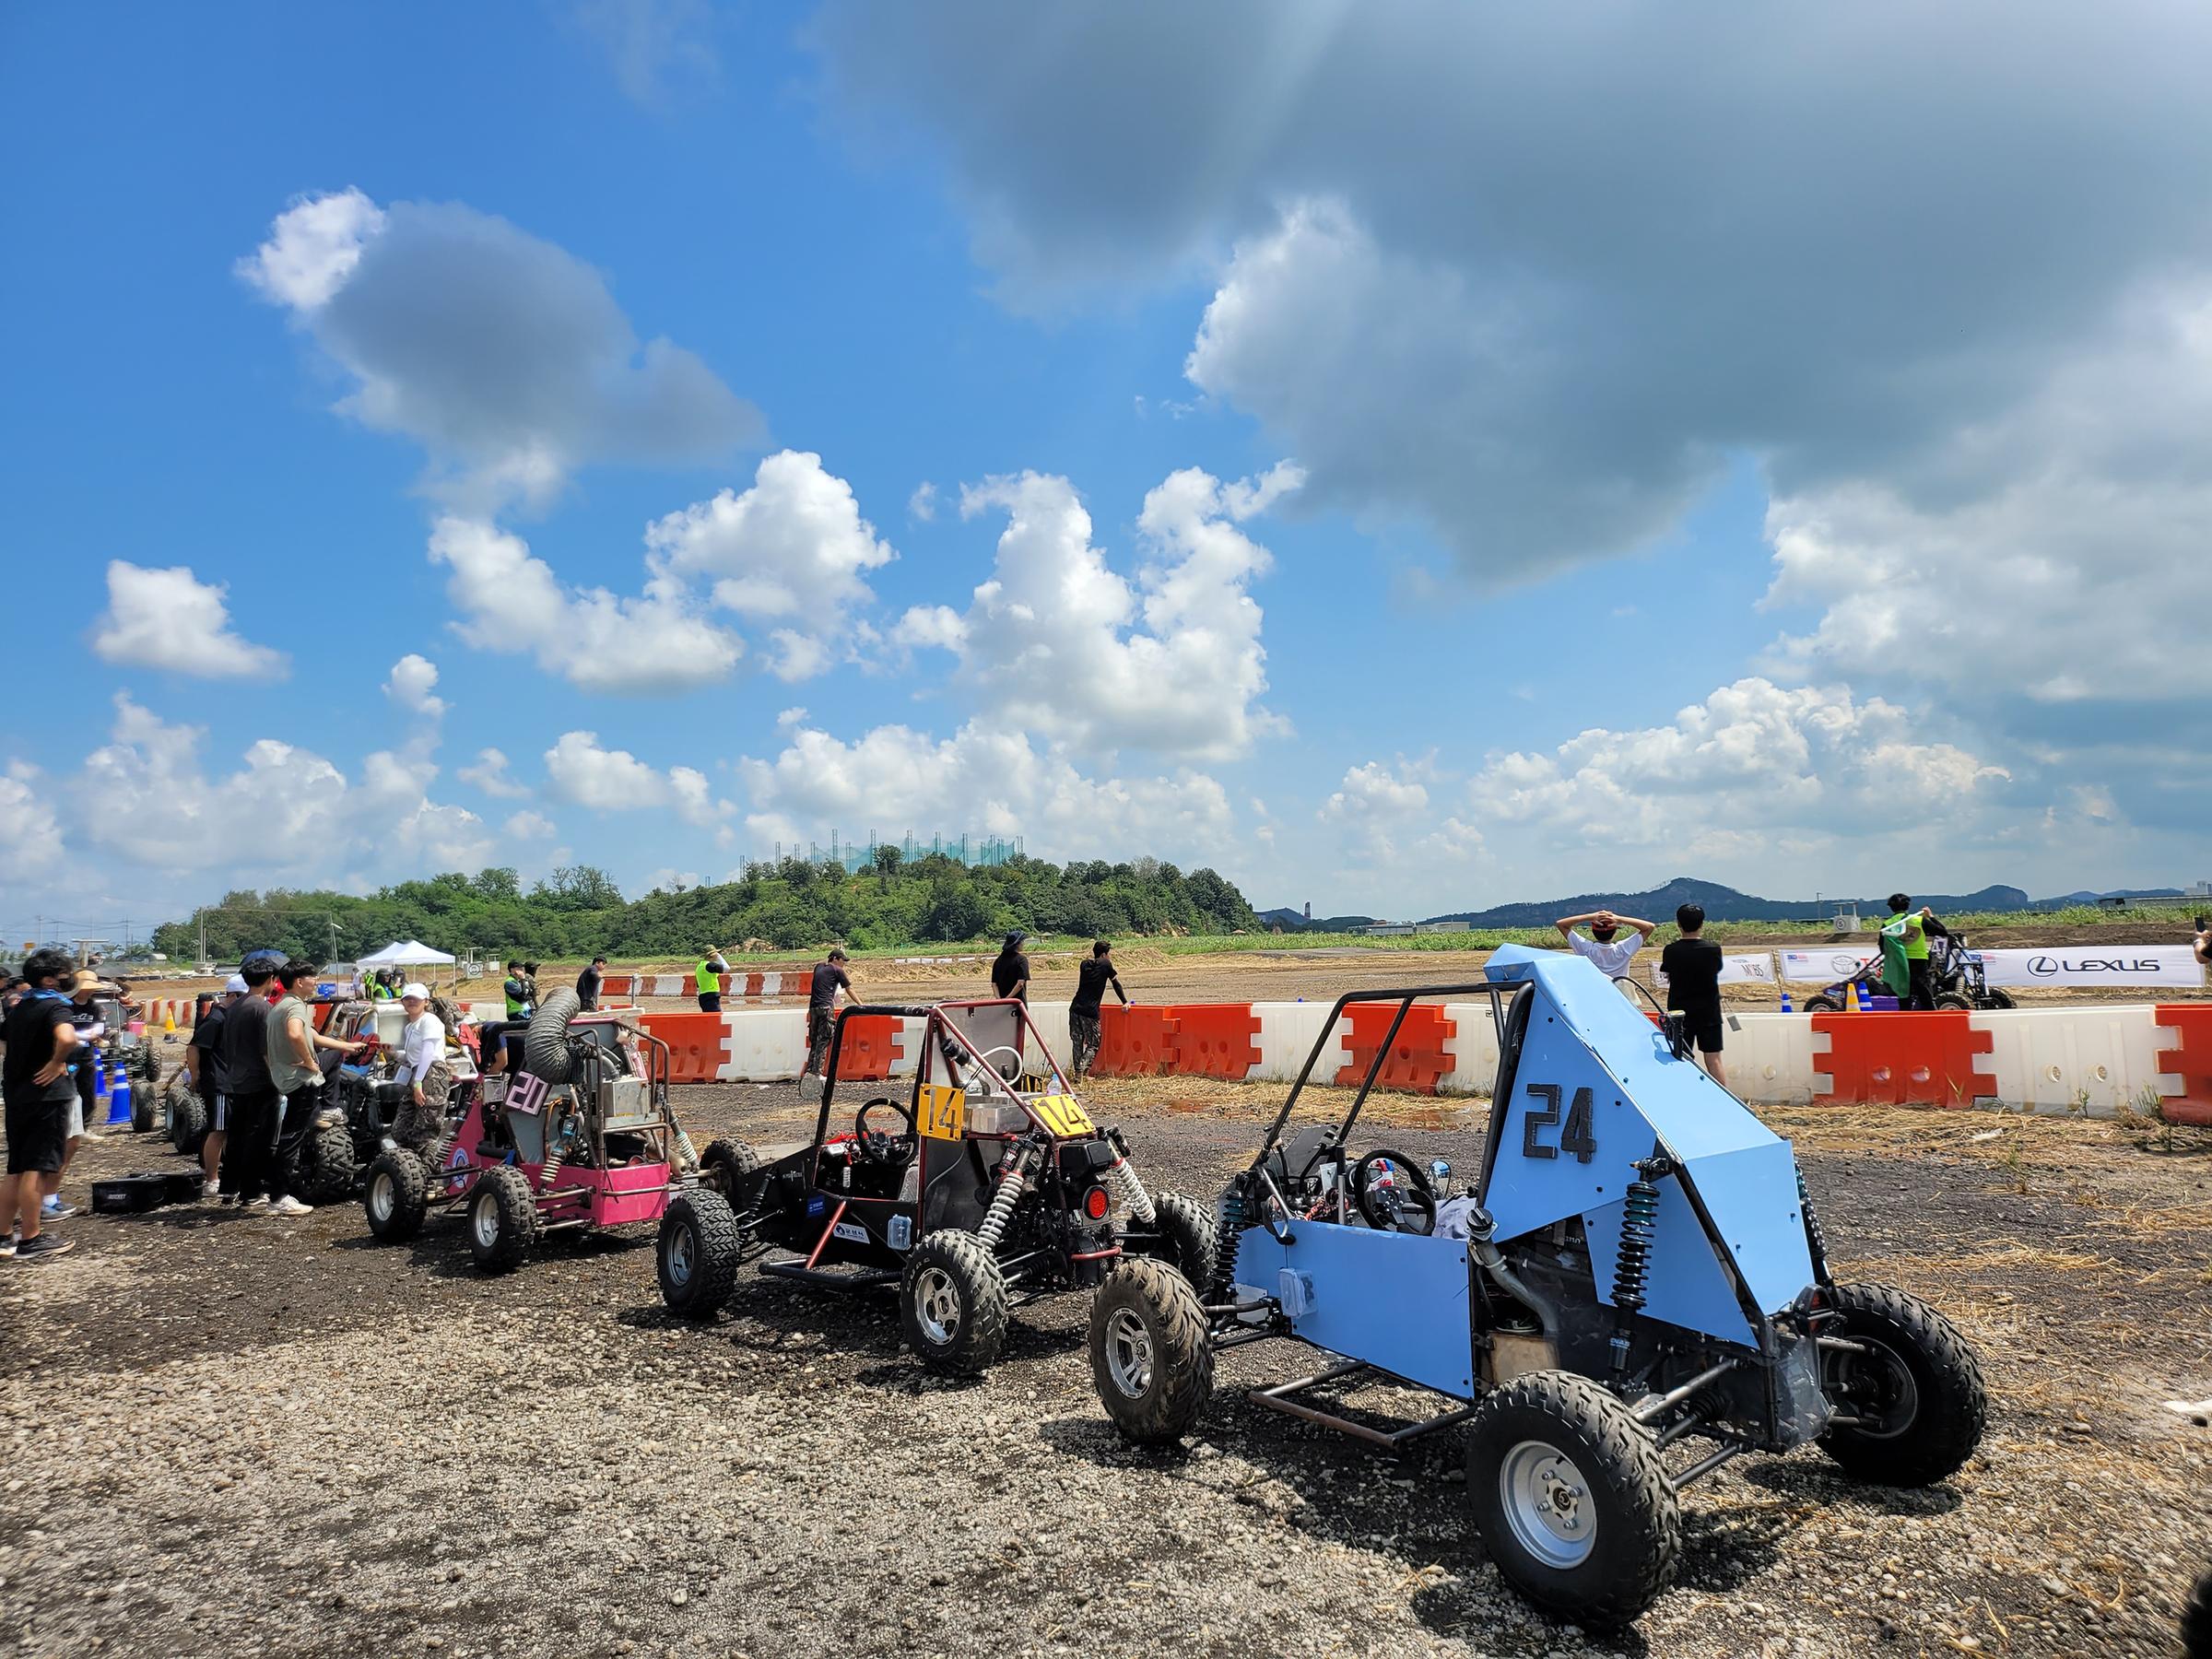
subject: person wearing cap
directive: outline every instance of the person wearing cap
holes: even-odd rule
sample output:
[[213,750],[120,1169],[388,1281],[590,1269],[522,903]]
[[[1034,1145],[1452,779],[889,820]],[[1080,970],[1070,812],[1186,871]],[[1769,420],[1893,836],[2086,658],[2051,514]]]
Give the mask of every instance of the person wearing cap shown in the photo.
[[266,1067],[282,1105],[266,1118],[261,1156],[241,1203],[250,1202],[265,1183],[271,1214],[288,1217],[308,1214],[312,1208],[295,1192],[298,1156],[321,1111],[324,1074],[317,1049],[352,1056],[365,1044],[335,1039],[315,1030],[309,1007],[321,965],[294,958],[280,967],[275,977],[283,994],[269,1014],[265,1034]]
[[65,1147],[67,1118],[76,1098],[67,1064],[77,1041],[66,992],[76,971],[74,959],[59,949],[44,947],[32,950],[22,964],[28,990],[6,1010],[0,1034],[6,1053],[0,1062],[0,1097],[4,1097],[6,1153],[4,1177],[0,1177],[0,1222],[14,1223],[18,1230],[0,1237],[0,1254],[27,1265],[63,1254],[72,1248],[70,1242],[41,1230],[46,1174],[59,1170]]
[[392,1140],[412,1150],[420,1150],[441,1134],[453,1085],[453,1076],[446,1058],[446,1032],[443,1023],[430,1008],[429,988],[418,981],[404,985],[400,999],[407,1018],[401,1041],[401,1063],[394,1080],[409,1085],[409,1096],[394,1120]]
[[808,1011],[809,1049],[801,1078],[822,1076],[832,1035],[832,1013],[840,989],[853,1001],[852,982],[845,966],[848,958],[841,947],[832,947],[824,961],[813,968],[810,985]]
[[1027,957],[1019,948],[1029,935],[1019,929],[1007,934],[1001,952],[992,964],[991,978],[997,997],[1026,1002],[1031,968]]
[[695,984],[700,1012],[721,1013],[721,975],[728,973],[729,969],[721,948],[711,949],[700,960],[695,971]]
[[1073,1067],[1070,1080],[1079,1082],[1096,1059],[1101,1041],[1101,1012],[1103,993],[1110,984],[1124,1008],[1131,1003],[1121,984],[1111,956],[1111,942],[1102,938],[1095,941],[1091,956],[1078,965],[1078,986],[1068,1009]]
[[228,1104],[221,1036],[229,1010],[248,992],[247,982],[241,975],[232,975],[195,1025],[184,1055],[184,1069],[194,1089],[206,1107],[209,1128],[202,1147],[203,1202],[215,1203],[219,1195],[218,1173],[222,1151],[228,1136]]

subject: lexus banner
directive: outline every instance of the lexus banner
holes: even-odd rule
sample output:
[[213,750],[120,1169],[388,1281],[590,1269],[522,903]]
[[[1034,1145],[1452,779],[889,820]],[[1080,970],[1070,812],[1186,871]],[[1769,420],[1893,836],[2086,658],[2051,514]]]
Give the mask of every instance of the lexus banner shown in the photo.
[[2189,944],[2171,945],[2078,947],[2047,949],[1998,949],[1978,951],[1989,985],[2009,987],[2079,987],[2113,986],[2202,987],[2206,976]]

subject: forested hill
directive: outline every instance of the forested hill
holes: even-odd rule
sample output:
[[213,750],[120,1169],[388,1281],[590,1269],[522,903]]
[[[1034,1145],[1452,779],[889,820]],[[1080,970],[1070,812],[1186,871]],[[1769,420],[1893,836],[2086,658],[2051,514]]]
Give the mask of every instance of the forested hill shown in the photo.
[[683,959],[712,947],[741,949],[749,939],[781,949],[806,949],[836,940],[856,947],[993,941],[1017,926],[1033,933],[1104,936],[1257,930],[1261,925],[1241,892],[1209,868],[1186,873],[1157,860],[1055,865],[1020,855],[1000,865],[970,867],[937,854],[906,865],[887,846],[877,868],[851,875],[841,865],[797,860],[749,865],[740,880],[626,900],[606,875],[589,866],[567,867],[525,890],[509,867],[410,881],[362,897],[326,891],[231,892],[218,905],[157,929],[151,947],[177,959],[193,959],[202,921],[211,958],[233,962],[246,949],[270,946],[322,959],[346,959],[408,936],[457,955]]

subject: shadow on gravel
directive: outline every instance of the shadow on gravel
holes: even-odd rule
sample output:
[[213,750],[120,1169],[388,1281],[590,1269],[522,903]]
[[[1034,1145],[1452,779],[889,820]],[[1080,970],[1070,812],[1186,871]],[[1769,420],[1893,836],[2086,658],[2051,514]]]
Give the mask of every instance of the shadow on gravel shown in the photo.
[[[510,1276],[485,1273],[475,1265],[460,1218],[432,1218],[415,1238],[399,1243],[386,1242],[365,1231],[331,1241],[327,1248],[338,1252],[361,1252],[380,1254],[405,1252],[408,1265],[436,1278],[484,1281]],[[581,1265],[603,1259],[616,1259],[653,1245],[653,1239],[617,1232],[567,1230],[543,1237],[535,1249],[512,1272],[527,1276],[534,1265],[547,1261]]]

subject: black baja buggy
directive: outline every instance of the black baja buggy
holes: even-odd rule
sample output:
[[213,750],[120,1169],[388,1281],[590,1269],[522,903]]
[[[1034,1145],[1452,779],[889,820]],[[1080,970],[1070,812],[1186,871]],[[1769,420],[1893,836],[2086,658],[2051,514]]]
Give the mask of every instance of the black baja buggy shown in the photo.
[[[839,1013],[812,1142],[763,1164],[744,1142],[719,1140],[707,1148],[695,1186],[671,1203],[659,1232],[658,1277],[665,1305],[683,1316],[711,1317],[731,1295],[740,1265],[758,1260],[762,1275],[836,1289],[896,1285],[903,1339],[927,1366],[952,1373],[982,1373],[1000,1354],[1010,1309],[1055,1291],[1097,1286],[1125,1251],[1162,1260],[1195,1287],[1209,1283],[1215,1253],[1211,1210],[1177,1193],[1149,1194],[1131,1166],[1120,1131],[1093,1124],[1018,1001],[993,1000],[921,1007],[861,1006]],[[908,1099],[877,1094],[859,1105],[848,1126],[832,1124],[840,1058],[851,1018],[882,1015],[925,1018],[925,1035]]]

